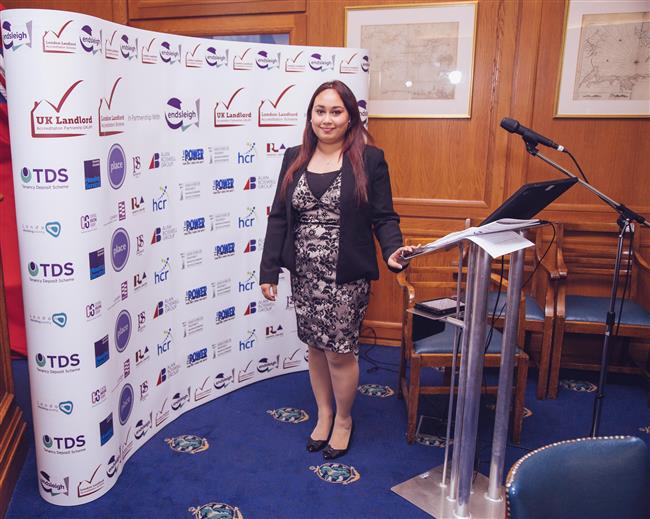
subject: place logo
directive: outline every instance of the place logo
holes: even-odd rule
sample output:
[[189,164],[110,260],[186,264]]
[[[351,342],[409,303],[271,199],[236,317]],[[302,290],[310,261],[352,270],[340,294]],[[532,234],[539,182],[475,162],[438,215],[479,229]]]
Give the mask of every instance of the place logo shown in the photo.
[[359,111],[362,124],[367,128],[368,124],[368,112],[367,101],[363,99],[359,99],[357,104],[358,104]]
[[263,357],[258,360],[257,371],[261,374],[268,373],[274,370],[279,368],[280,364],[280,355],[278,354],[275,359],[271,360],[266,357]]
[[98,220],[97,213],[89,213],[80,216],[80,228],[82,233],[90,232],[96,230],[98,225]]
[[283,364],[282,368],[286,370],[287,369],[291,369],[297,367],[302,364],[302,359],[299,353],[301,348],[297,348],[290,356],[283,358]]
[[201,44],[197,44],[191,51],[185,51],[185,68],[201,68],[203,64],[202,58],[200,56],[198,52],[199,48],[200,48]]
[[112,86],[109,98],[101,97],[98,111],[99,131],[99,136],[109,136],[123,133],[125,128],[125,117],[124,113],[117,112],[113,106],[114,98],[117,87],[122,78],[118,77]]
[[193,149],[184,149],[182,155],[182,161],[183,165],[202,164],[204,161],[204,148],[195,148]]
[[233,61],[233,70],[238,71],[245,71],[252,70],[254,58],[250,47],[243,52],[244,53],[239,54],[235,54]]
[[178,299],[172,296],[159,301],[156,303],[153,316],[153,319],[157,319],[163,315],[173,311],[177,309],[178,303]]
[[131,314],[126,310],[122,310],[118,315],[115,325],[114,338],[117,351],[121,353],[125,350],[128,345],[130,339],[132,327]]
[[67,54],[76,52],[76,41],[70,37],[70,31],[67,30],[73,20],[67,20],[60,28],[52,30],[46,30],[43,35],[42,40],[42,48],[44,53],[52,53]]
[[86,440],[85,435],[81,434],[76,436],[53,436],[45,433],[42,437],[42,444],[45,451],[50,454],[64,455],[67,454],[78,454],[86,451]]
[[308,63],[310,68],[315,71],[324,72],[329,70],[333,71],[335,66],[335,55],[330,56],[332,57],[325,56],[319,53],[312,53],[308,59]]
[[[100,468],[102,467],[100,463],[95,469],[91,476],[87,479],[83,479],[78,483],[77,488],[77,496],[80,498],[86,497],[95,493],[103,489],[105,482],[105,480],[97,476]],[[112,437],[112,430],[111,435]]]
[[148,345],[144,347],[139,349],[135,352],[135,358],[136,366],[138,366],[149,359],[150,358]]
[[221,244],[215,245],[214,250],[214,259],[219,260],[228,257],[235,256],[235,242],[228,242]]
[[155,228],[150,242],[151,245],[167,240],[172,239],[175,237],[177,230],[175,226],[169,225],[164,226]]
[[206,49],[204,58],[207,65],[216,69],[223,67],[228,67],[229,61],[229,49],[219,49],[211,46]]
[[85,313],[86,321],[91,321],[101,316],[102,304],[101,299],[94,302],[86,305],[85,306]]
[[212,190],[213,194],[219,194],[230,193],[234,192],[235,186],[235,179],[231,177],[224,178],[214,179],[212,183]]
[[218,310],[215,314],[215,324],[218,325],[222,324],[225,322],[235,319],[236,315],[236,311],[235,306],[231,306]]
[[122,271],[127,264],[130,253],[130,239],[127,231],[123,228],[119,228],[114,231],[111,240],[111,262],[113,269],[117,272]]
[[[248,105],[243,95],[239,95],[245,88],[241,87],[236,89],[227,101],[217,101],[213,113],[213,121],[214,127],[232,127],[243,126],[250,123],[253,119],[253,115],[251,111],[246,109]],[[240,108],[236,109],[238,105]]]
[[225,145],[220,145],[216,146],[208,146],[208,156],[209,164],[212,164],[229,162],[230,158],[229,150],[229,146]]
[[210,375],[204,379],[202,384],[197,386],[194,390],[194,401],[196,402],[201,400],[209,396],[212,391],[212,387],[210,383],[209,385],[210,379]]
[[181,59],[181,45],[175,46],[166,41],[162,41],[160,45],[159,51],[159,55],[162,62],[167,64],[172,65],[176,63],[180,63]]
[[152,157],[149,163],[149,169],[155,169],[173,167],[176,161],[176,157],[172,153],[168,152],[155,152]]
[[355,59],[358,55],[358,53],[353,53],[348,59],[344,59],[340,61],[339,68],[339,73],[344,74],[355,74],[360,72],[361,70],[359,63],[359,58]]
[[156,427],[158,427],[168,419],[170,414],[170,411],[166,409],[167,401],[167,397],[163,402],[161,409],[156,412],[155,419],[155,423]]
[[93,189],[101,187],[100,159],[91,159],[84,161],[84,172],[85,188],[86,190]]
[[104,385],[99,387],[91,392],[91,405],[94,407],[99,404],[105,401],[107,394],[107,389],[106,385]]
[[192,126],[199,127],[200,117],[200,99],[196,99],[193,103],[185,103],[176,97],[172,97],[167,102],[165,108],[165,120],[169,128],[173,130],[181,129],[184,132]]
[[147,432],[153,428],[153,415],[151,411],[144,419],[140,419],[136,422],[135,427],[134,437],[138,440],[144,437],[147,433]]
[[247,207],[244,216],[238,217],[238,228],[243,229],[249,229],[253,227],[255,223],[256,217],[256,211],[254,206],[250,207]]
[[191,353],[187,355],[186,365],[188,368],[194,366],[207,360],[207,356],[208,350],[207,348],[202,348]]
[[3,46],[5,50],[17,51],[20,48],[24,46],[31,48],[32,42],[32,21],[29,21],[24,24],[13,24],[7,20],[2,23],[2,30]]
[[65,477],[60,480],[54,480],[46,471],[39,471],[39,484],[44,493],[54,496],[61,495],[69,496],[69,477]]
[[258,52],[255,61],[258,68],[264,70],[271,70],[275,68],[279,69],[281,61],[281,54],[279,51],[276,55],[265,50],[263,50]]
[[270,339],[282,337],[284,334],[284,330],[282,324],[278,324],[277,326],[272,325],[270,326],[266,326],[265,334],[266,338],[266,339]]
[[58,283],[74,281],[74,266],[72,262],[60,263],[50,263],[30,261],[28,264],[28,274],[30,278],[30,281],[40,283]]
[[204,317],[201,315],[192,318],[186,321],[182,321],[183,333],[183,337],[185,338],[202,332],[204,328]]
[[256,339],[257,339],[256,330],[252,329],[247,331],[247,334],[243,338],[239,340],[239,351],[243,351],[250,350],[254,348]]
[[270,142],[266,144],[266,157],[283,157],[286,150],[286,146],[282,143],[276,143]]
[[167,328],[169,329],[163,331],[163,336],[160,342],[157,343],[157,355],[159,356],[169,351],[172,345],[173,341],[172,328]]
[[304,58],[305,56],[304,51],[300,51],[298,54],[292,57],[288,57],[285,62],[285,72],[305,72],[305,67]]
[[74,409],[74,405],[72,401],[67,400],[56,403],[50,403],[41,401],[37,401],[37,405],[38,409],[49,412],[62,413],[68,416],[72,414]]
[[104,364],[108,361],[110,357],[109,346],[109,337],[110,336],[106,335],[94,343],[95,365],[96,368]]
[[239,383],[243,383],[248,381],[255,376],[255,371],[253,368],[253,362],[251,359],[243,369],[238,369],[237,382]]
[[130,40],[127,34],[123,34],[118,42],[120,54],[124,60],[130,60],[137,59],[138,53],[138,39]]
[[29,316],[29,321],[36,324],[41,324],[50,325],[54,324],[60,328],[64,328],[67,324],[68,320],[67,314],[63,312],[58,312],[60,313],[55,313],[50,316],[46,315],[42,315],[30,313]]
[[185,304],[187,305],[203,301],[207,299],[207,285],[203,285],[198,287],[186,290],[185,299]]
[[123,427],[127,423],[132,411],[134,402],[134,393],[131,384],[127,383],[122,387],[120,394],[118,404],[119,406],[118,415],[120,423]]
[[113,424],[113,413],[111,412],[108,416],[99,423],[100,435],[100,442],[101,446],[105,445],[113,436],[114,431]]
[[282,90],[277,97],[267,98],[261,100],[258,109],[258,127],[281,127],[296,126],[298,123],[298,112],[284,107],[291,105],[287,101],[289,92],[296,84],[291,84]]
[[180,253],[181,265],[181,270],[189,269],[195,267],[201,266],[203,263],[203,249],[194,249]]
[[157,38],[155,37],[150,40],[148,44],[143,46],[141,49],[141,62],[144,64],[158,64],[158,56],[157,49],[153,45]]
[[109,182],[113,189],[119,189],[123,184],[126,177],[126,157],[123,149],[118,143],[111,145],[107,158],[107,167]]
[[194,200],[201,197],[201,183],[200,179],[195,181],[184,182],[178,184],[179,188],[179,201],[185,201]]
[[182,392],[184,393],[179,392],[175,393],[172,399],[171,404],[171,408],[173,411],[177,411],[181,409],[184,405],[190,401],[191,395],[191,387],[187,387],[187,392]]
[[68,172],[66,168],[43,168],[45,167],[33,168],[23,167],[20,171],[21,184],[24,189],[42,190],[51,190],[66,189],[70,186],[68,185],[69,177]]
[[60,222],[56,221],[52,221],[50,222],[46,222],[45,225],[39,224],[28,224],[22,223],[21,228],[22,232],[32,234],[47,234],[54,238],[57,238],[61,235],[62,229]]
[[67,374],[77,372],[80,370],[80,361],[79,354],[75,353],[68,355],[61,354],[55,355],[45,355],[39,353],[34,356],[38,372],[49,374]]
[[226,373],[222,372],[216,375],[214,380],[213,387],[218,390],[222,390],[226,388],[235,382],[235,369],[233,368],[230,373]]
[[157,198],[152,199],[152,212],[159,212],[165,210],[169,198],[167,192],[168,186],[159,186],[160,194]]
[[73,108],[73,104],[68,102],[73,99],[78,87],[84,80],[77,80],[69,86],[60,98],[55,103],[45,99],[35,102],[30,112],[31,126],[31,134],[33,138],[56,138],[73,137],[85,135],[91,131],[93,126],[93,116]]
[[93,31],[92,27],[88,25],[83,25],[80,31],[79,40],[82,49],[87,53],[94,55],[102,52],[102,33],[101,29],[98,33]]
[[164,282],[168,280],[168,277],[171,270],[170,262],[170,258],[168,257],[166,258],[161,258],[162,266],[159,270],[154,272],[154,283],[159,284]]

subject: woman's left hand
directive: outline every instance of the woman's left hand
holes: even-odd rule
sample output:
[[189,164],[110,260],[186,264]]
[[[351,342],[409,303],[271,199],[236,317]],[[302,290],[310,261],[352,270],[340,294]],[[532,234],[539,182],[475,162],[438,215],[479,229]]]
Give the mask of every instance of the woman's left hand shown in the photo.
[[402,246],[392,253],[390,257],[388,258],[387,263],[390,267],[397,269],[403,269],[409,263],[409,259],[404,258],[403,254],[407,252],[411,252],[417,247],[411,246]]

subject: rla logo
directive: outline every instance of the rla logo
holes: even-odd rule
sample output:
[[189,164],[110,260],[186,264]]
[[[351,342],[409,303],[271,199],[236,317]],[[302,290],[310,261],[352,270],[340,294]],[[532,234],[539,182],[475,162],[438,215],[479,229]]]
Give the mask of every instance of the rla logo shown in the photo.
[[244,190],[252,190],[256,189],[256,177],[249,177],[245,185]]
[[137,56],[138,41],[136,38],[135,43],[130,43],[128,36],[125,34],[121,36],[120,49],[121,54],[124,59],[131,60],[138,57]]
[[154,280],[155,284],[162,283],[168,279],[168,275],[170,271],[170,258],[168,257],[161,260],[163,264],[162,268],[158,271],[154,272]]
[[206,63],[210,66],[217,68],[228,65],[229,55],[229,50],[222,51],[218,50],[213,47],[208,47],[206,50],[205,59]]
[[247,164],[249,165],[253,163],[256,152],[255,147],[255,143],[247,143],[247,147],[246,151],[237,153],[237,164]]
[[254,224],[256,218],[255,207],[249,207],[246,215],[238,218],[238,228],[253,228]]
[[2,25],[2,33],[4,49],[15,51],[21,47],[26,46],[31,48],[32,22],[30,21],[25,24],[20,26],[13,25],[8,21],[4,21]]
[[24,184],[30,184],[34,180],[36,184],[43,185],[51,185],[55,184],[59,185],[66,184],[69,179],[66,168],[55,169],[49,168],[32,168],[22,167],[20,175],[21,179]]
[[253,289],[255,285],[256,281],[256,271],[247,272],[248,276],[244,281],[240,281],[238,284],[238,288],[240,293],[249,291]]
[[162,42],[160,46],[160,56],[161,60],[165,63],[172,64],[180,61],[181,50],[181,46],[179,44],[177,49],[172,47],[169,42]]
[[52,322],[56,325],[61,328],[65,327],[67,323],[67,316],[65,313],[61,312],[62,313],[56,313],[52,315]]
[[256,336],[255,329],[248,331],[248,336],[243,339],[239,339],[239,347],[240,351],[249,350],[253,348],[255,344]]
[[60,237],[61,231],[61,225],[60,223],[56,221],[51,221],[53,222],[47,222],[45,225],[45,229],[47,233],[56,238]]
[[96,53],[101,52],[101,45],[102,33],[103,32],[99,31],[99,37],[96,37],[93,33],[93,29],[88,25],[84,25],[81,29],[81,33],[79,39],[81,46],[85,52],[95,55]]
[[152,208],[153,212],[162,211],[166,209],[166,204],[168,200],[167,190],[167,186],[161,186],[160,189],[161,193],[158,197],[152,200]]
[[169,128],[175,130],[180,128],[184,132],[193,125],[199,127],[200,111],[200,99],[195,99],[193,108],[188,102],[189,108],[183,108],[183,104],[181,100],[177,98],[170,98],[166,104],[165,117],[166,122]]
[[74,268],[72,262],[67,262],[63,264],[55,263],[37,263],[32,261],[28,263],[28,271],[30,276],[34,278],[40,277],[47,278],[62,278],[74,276]]
[[269,70],[275,68],[280,68],[280,58],[281,56],[279,52],[275,55],[263,50],[258,52],[256,60],[257,68]]
[[312,70],[319,71],[325,71],[334,69],[335,57],[333,54],[331,58],[324,56],[318,53],[313,53],[309,58],[309,65]]

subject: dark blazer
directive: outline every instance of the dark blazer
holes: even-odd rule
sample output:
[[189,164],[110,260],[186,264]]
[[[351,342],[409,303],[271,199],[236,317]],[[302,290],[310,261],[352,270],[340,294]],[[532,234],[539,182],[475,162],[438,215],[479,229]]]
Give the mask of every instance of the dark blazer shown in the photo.
[[[355,198],[355,180],[351,164],[347,156],[343,157],[341,177],[340,222],[340,236],[338,260],[336,267],[336,282],[341,284],[364,278],[370,280],[378,279],[379,273],[373,236],[373,231],[380,244],[384,261],[397,249],[402,246],[402,236],[399,226],[399,216],[394,212],[387,164],[382,149],[367,145],[364,152],[365,169],[368,177],[368,202],[359,206]],[[286,170],[298,153],[299,146],[286,149],[279,177],[276,193],[269,216],[260,269],[260,283],[277,283],[282,266],[295,273],[294,228],[294,211],[291,206],[292,195],[304,169],[296,171],[284,197],[280,197],[280,189]]]

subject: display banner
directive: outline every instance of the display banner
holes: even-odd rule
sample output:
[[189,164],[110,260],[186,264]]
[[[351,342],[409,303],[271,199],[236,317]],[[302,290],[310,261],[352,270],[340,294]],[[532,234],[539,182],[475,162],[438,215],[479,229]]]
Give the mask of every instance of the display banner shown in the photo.
[[2,44],[5,57],[15,193],[25,308],[39,490],[45,501],[61,505],[77,505],[99,498],[114,485],[128,459],[146,441],[183,412],[249,384],[306,368],[306,347],[297,338],[288,277],[281,276],[278,302],[264,300],[258,286],[259,266],[267,218],[285,148],[300,143],[309,98],[319,83],[340,78],[355,92],[364,113],[368,90],[368,57],[362,50],[240,43],[185,37],[141,30],[74,13],[45,10],[10,10],[2,12]]

